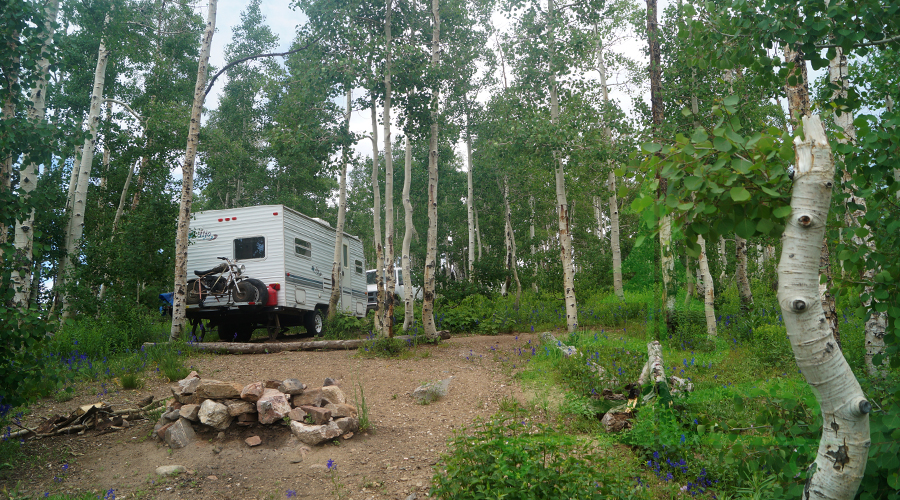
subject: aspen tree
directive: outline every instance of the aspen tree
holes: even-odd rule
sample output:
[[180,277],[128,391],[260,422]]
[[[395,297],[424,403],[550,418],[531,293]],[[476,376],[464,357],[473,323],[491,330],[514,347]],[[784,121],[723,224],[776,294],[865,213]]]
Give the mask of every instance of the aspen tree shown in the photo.
[[169,341],[176,341],[183,332],[186,318],[185,311],[187,292],[187,257],[189,230],[193,193],[194,163],[198,148],[203,104],[205,100],[205,91],[211,46],[216,24],[217,0],[209,0],[205,30],[202,39],[197,78],[195,86],[184,162],[182,166],[182,183],[181,198],[177,228],[175,258],[176,262],[175,271],[172,324]]

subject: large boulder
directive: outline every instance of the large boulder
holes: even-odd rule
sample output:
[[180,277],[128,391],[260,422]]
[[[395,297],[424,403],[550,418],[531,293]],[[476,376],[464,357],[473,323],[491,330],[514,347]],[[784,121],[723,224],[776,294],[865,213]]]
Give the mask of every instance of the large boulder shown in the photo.
[[201,423],[208,425],[218,430],[224,430],[228,428],[232,422],[233,417],[228,414],[228,408],[223,404],[217,402],[210,399],[203,402],[200,408],[198,415]]
[[283,393],[274,389],[266,389],[262,396],[257,402],[256,405],[259,416],[259,422],[263,424],[271,424],[284,418],[292,409],[287,396]]
[[340,428],[334,421],[324,425],[311,425],[295,421],[291,421],[291,431],[298,440],[308,445],[317,445],[338,437],[343,433]]
[[333,422],[341,431],[341,435],[345,434],[355,432],[359,430],[359,422],[357,418],[351,417],[346,417],[342,418],[336,418]]
[[195,393],[198,397],[212,399],[236,399],[241,397],[243,387],[239,384],[214,380],[201,380]]
[[175,449],[183,448],[195,439],[195,434],[190,422],[186,419],[182,418],[175,422],[165,430],[164,440],[170,448]]
[[240,396],[241,399],[254,403],[261,397],[265,389],[264,383],[260,382],[256,382],[249,384],[242,389]]

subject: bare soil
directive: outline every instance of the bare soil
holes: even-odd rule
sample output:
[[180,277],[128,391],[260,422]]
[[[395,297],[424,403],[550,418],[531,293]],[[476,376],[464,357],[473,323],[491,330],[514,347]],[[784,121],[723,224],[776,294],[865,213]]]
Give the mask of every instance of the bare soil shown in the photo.
[[[113,489],[116,498],[197,498],[224,499],[279,498],[406,499],[414,492],[420,500],[428,491],[434,467],[454,432],[472,424],[474,418],[492,416],[506,397],[526,404],[527,396],[512,376],[520,353],[538,342],[534,334],[455,337],[436,346],[418,346],[407,359],[359,358],[354,351],[300,352],[253,355],[201,355],[185,362],[203,377],[246,384],[260,380],[296,378],[315,388],[327,377],[335,378],[351,401],[358,382],[363,388],[373,428],[347,439],[310,448],[296,441],[286,425],[231,427],[221,437],[214,431],[198,432],[198,438],[186,448],[174,451],[149,437],[155,422],[138,420],[131,428],[103,435],[91,430],[82,435],[60,436],[26,442],[24,452],[50,458],[39,467],[4,472],[0,486],[42,498],[45,493],[94,491],[103,494]],[[34,405],[25,425],[37,425],[40,417],[69,413],[80,405],[103,401],[118,409],[136,407],[136,401],[151,393],[157,398],[170,396],[169,384],[155,375],[138,391],[113,391],[97,383],[86,388],[74,399],[63,404],[47,399]],[[428,405],[419,405],[408,395],[419,385],[453,376],[448,396]],[[154,470],[163,465],[183,465],[189,472],[173,477],[158,477]],[[262,438],[262,445],[250,448],[243,440],[255,435]],[[336,469],[328,471],[326,465],[332,459]]]

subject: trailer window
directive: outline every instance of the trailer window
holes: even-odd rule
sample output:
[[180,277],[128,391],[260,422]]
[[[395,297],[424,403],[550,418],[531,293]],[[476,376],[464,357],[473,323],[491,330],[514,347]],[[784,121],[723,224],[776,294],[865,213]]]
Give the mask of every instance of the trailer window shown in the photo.
[[367,285],[376,285],[377,283],[377,277],[376,272],[375,270],[371,270],[366,272]]
[[397,284],[401,286],[405,285],[404,284],[403,278],[403,274],[402,270],[397,270]]
[[343,244],[343,266],[345,269],[350,266],[348,266],[348,246],[347,244]]
[[355,260],[355,267],[356,273],[361,275],[363,272],[363,265],[362,261],[358,260]]
[[265,238],[261,236],[256,237],[238,238],[234,239],[234,258],[238,260],[261,259],[265,258]]
[[296,255],[304,257],[311,258],[311,243],[307,241],[297,238],[295,238],[295,251]]

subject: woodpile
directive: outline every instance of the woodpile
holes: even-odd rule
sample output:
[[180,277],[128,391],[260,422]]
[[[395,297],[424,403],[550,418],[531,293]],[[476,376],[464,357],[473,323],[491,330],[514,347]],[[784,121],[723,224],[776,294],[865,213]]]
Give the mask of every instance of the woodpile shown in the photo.
[[40,424],[33,429],[14,421],[12,423],[22,429],[8,434],[7,438],[36,439],[64,434],[76,433],[81,434],[88,430],[97,430],[101,434],[117,431],[130,427],[133,420],[144,419],[147,412],[159,406],[163,401],[153,402],[151,398],[143,407],[118,410],[114,411],[110,405],[100,402],[79,407],[67,416],[55,415],[49,418],[42,418]]

